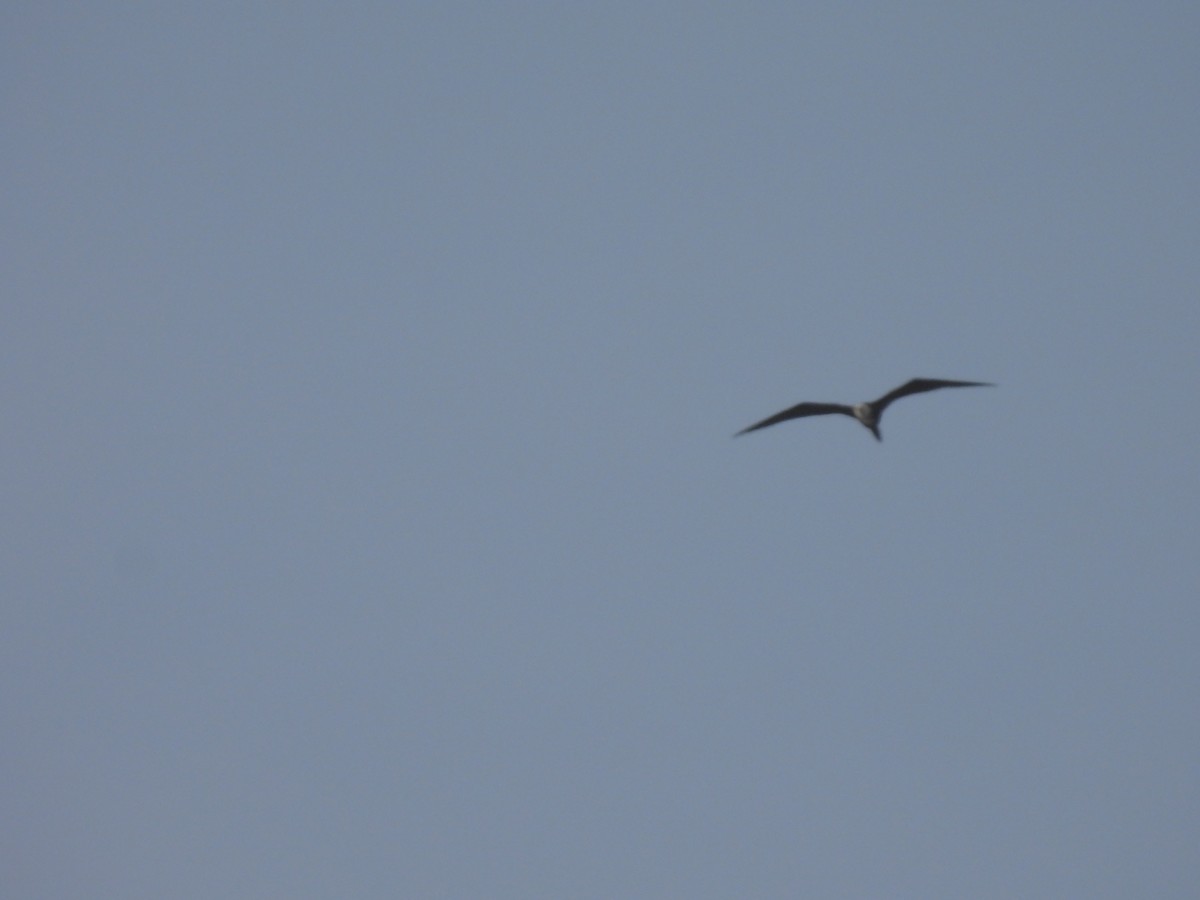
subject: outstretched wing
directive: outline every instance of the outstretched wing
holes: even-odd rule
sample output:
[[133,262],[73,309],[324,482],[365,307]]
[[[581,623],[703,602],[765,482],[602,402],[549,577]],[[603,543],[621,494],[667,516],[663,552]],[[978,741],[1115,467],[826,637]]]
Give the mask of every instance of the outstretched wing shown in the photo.
[[871,403],[877,415],[881,415],[884,409],[895,400],[914,394],[925,392],[948,387],[995,386],[991,383],[921,378],[915,378]]
[[773,415],[738,432],[735,436],[738,436],[792,419],[804,417],[837,413],[853,416],[851,407],[840,404],[805,402],[801,403]]

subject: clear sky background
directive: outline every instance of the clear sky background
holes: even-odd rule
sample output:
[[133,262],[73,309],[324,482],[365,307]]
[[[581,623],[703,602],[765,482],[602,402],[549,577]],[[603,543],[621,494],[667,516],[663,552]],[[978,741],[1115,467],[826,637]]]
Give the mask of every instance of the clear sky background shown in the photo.
[[[1039,3],[9,3],[0,17],[3,83],[0,593],[0,874],[6,896],[26,898],[964,898],[1192,897],[1200,878],[1200,424],[1200,8],[1194,3]],[[733,440],[734,431],[798,400],[864,401],[916,375],[999,383],[905,399],[887,411],[882,445],[850,418],[810,418]]]

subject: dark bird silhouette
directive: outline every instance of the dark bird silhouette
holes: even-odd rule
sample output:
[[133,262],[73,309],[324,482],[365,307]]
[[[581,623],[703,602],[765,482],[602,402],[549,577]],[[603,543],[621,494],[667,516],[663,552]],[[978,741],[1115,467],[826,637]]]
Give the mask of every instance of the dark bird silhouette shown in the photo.
[[915,378],[873,401],[850,405],[830,403],[804,402],[777,413],[738,432],[735,437],[796,418],[832,414],[843,414],[854,418],[870,430],[878,442],[882,440],[879,423],[885,409],[894,401],[910,395],[948,387],[995,386],[991,383],[920,378]]

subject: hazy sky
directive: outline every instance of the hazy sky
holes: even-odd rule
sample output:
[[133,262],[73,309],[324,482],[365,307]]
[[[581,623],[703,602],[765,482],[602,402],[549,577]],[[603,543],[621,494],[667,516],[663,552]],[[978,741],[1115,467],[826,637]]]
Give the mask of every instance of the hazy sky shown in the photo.
[[[0,606],[0,878],[12,898],[95,898],[1192,898],[1200,878],[1200,429],[1194,411],[1200,368],[1200,8],[1193,3],[1040,3],[11,3],[0,16],[4,162]],[[882,445],[849,418],[807,419],[732,440],[734,431],[798,400],[864,401],[916,375],[998,382],[999,387],[906,398],[887,411]]]

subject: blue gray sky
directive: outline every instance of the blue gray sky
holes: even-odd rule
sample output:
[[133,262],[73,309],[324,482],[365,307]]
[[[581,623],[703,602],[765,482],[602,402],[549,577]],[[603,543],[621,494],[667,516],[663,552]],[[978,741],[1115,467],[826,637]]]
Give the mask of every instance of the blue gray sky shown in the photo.
[[[1190,3],[211,3],[10,4],[3,14],[3,255],[0,701],[3,879],[14,898],[266,898],[1191,897],[1200,878],[1199,429],[1192,407],[1200,375],[1200,8]],[[734,431],[798,400],[864,401],[916,375],[998,382],[999,387],[906,398],[887,411],[882,445],[849,418],[804,419],[734,440]]]

